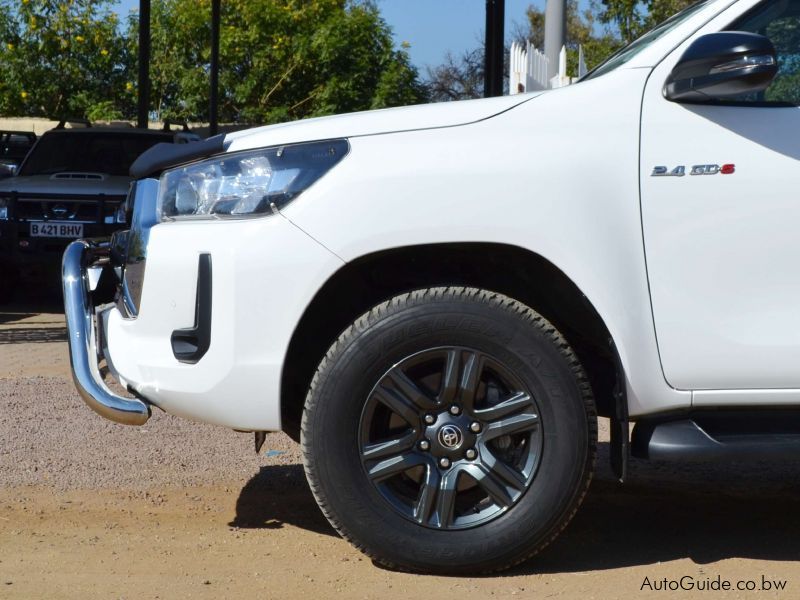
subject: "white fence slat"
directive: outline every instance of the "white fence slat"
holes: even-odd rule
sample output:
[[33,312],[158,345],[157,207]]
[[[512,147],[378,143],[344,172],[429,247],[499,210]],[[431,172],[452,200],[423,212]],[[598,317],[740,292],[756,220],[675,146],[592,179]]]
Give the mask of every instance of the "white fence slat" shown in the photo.
[[[566,48],[562,47],[559,57],[559,65],[558,74],[548,81],[547,77],[548,65],[547,57],[528,42],[526,48],[514,41],[511,46],[509,60],[509,93],[513,94],[557,88],[569,85],[577,79],[569,77],[567,73],[567,57]],[[586,67],[583,55],[583,49],[579,46],[578,77],[583,76],[586,72]]]

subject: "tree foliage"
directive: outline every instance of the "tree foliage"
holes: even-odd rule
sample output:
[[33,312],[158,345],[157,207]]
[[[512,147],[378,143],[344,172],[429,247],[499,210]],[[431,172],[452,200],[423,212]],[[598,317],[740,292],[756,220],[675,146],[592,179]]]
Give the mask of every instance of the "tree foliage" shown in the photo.
[[601,9],[599,13],[599,20],[604,23],[612,24],[617,28],[621,42],[625,44],[629,43],[672,15],[697,1],[695,0],[601,0]]
[[[390,29],[372,0],[227,0],[223,1],[220,46],[220,120],[253,123],[268,123],[297,118],[416,103],[426,99],[425,90],[404,48],[395,48]],[[122,27],[111,10],[112,0],[0,0],[0,114],[17,116],[84,117],[95,119],[131,118],[135,111],[138,44],[138,15],[132,13]],[[191,0],[151,0],[151,110],[158,118],[206,120],[209,112],[210,2]]]
[[484,50],[483,47],[467,51],[457,57],[448,52],[443,63],[435,68],[427,67],[428,92],[431,100],[435,102],[479,98],[483,96],[484,86]]
[[795,104],[800,103],[800,57],[796,49],[800,47],[800,18],[794,15],[787,15],[773,20],[763,29],[755,32],[766,36],[773,42],[779,57],[779,72],[765,92],[764,97],[765,101]]
[[[425,91],[405,49],[395,49],[390,30],[373,3],[338,0],[318,0],[313,2],[262,0],[226,0],[222,5],[220,44],[220,119],[228,122],[270,123],[305,117],[416,103],[425,99]],[[153,107],[160,118],[206,119],[208,111],[208,76],[210,57],[210,6],[191,0],[154,0],[152,7],[152,62],[151,67]],[[131,41],[131,53],[135,51],[137,21],[132,19],[128,37]]]
[[[591,0],[587,8],[581,10],[578,0],[567,0],[566,27],[567,71],[574,76],[577,72],[579,47],[583,48],[587,66],[590,70],[624,45],[696,0]],[[483,48],[479,47],[456,57],[448,53],[442,65],[427,70],[427,83],[433,100],[449,100],[481,97],[483,90]],[[528,41],[541,51],[544,46],[545,11],[531,4],[526,11],[525,23],[512,33],[515,40],[524,44]]]
[[[600,30],[599,23],[601,16],[597,10],[597,5],[592,5],[584,10],[579,9],[578,0],[567,0],[566,13],[566,34],[565,45],[567,50],[568,66],[568,73],[577,74],[577,67],[579,47],[583,48],[586,65],[591,69],[615,51],[622,45],[622,41],[608,29]],[[526,12],[527,24],[527,31],[523,31],[523,38],[530,40],[534,47],[542,50],[544,46],[544,28],[545,18],[544,11],[533,6],[529,6]]]
[[0,0],[0,113],[10,115],[55,117],[92,115],[107,118],[117,118],[130,111],[132,101],[126,69],[125,45],[118,31],[118,18],[110,9],[111,3],[105,0]]

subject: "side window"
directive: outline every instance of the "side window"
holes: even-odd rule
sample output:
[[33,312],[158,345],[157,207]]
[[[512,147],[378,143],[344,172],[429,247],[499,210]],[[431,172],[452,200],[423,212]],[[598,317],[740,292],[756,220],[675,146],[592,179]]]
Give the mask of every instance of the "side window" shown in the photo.
[[779,71],[772,83],[763,93],[743,98],[743,102],[753,102],[786,105],[800,105],[800,0],[767,0],[741,18],[728,29],[755,33],[768,37],[775,46],[778,57]]

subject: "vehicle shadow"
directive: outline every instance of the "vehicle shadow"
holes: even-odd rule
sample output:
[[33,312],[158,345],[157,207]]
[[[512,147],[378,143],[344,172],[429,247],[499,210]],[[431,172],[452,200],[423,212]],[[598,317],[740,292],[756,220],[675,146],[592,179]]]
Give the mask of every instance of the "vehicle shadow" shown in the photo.
[[[778,561],[800,561],[800,546],[796,541],[800,531],[800,513],[797,509],[800,495],[800,463],[685,464],[681,465],[632,460],[628,483],[618,484],[608,468],[608,443],[601,443],[597,474],[581,508],[566,530],[538,556],[501,575],[577,572],[647,565],[684,558],[699,564],[706,564],[729,558],[745,558]],[[265,466],[242,489],[236,507],[236,516],[231,525],[248,528],[278,528],[288,524],[326,535],[336,535],[316,506],[300,465]]]
[[63,313],[64,308],[62,295],[53,291],[16,290],[12,299],[0,303],[0,324],[11,322],[42,313]]
[[580,510],[564,532],[537,557],[512,570],[508,574],[579,572],[645,565],[685,558],[697,564],[707,564],[730,558],[742,558],[778,561],[800,561],[800,547],[796,542],[800,529],[797,498],[800,493],[800,462],[766,463],[675,464],[632,459],[626,484],[616,482],[608,467],[608,443],[600,446],[596,476]]
[[0,344],[35,343],[42,343],[66,341],[67,337],[67,329],[63,327],[37,327],[33,328],[21,327],[5,329],[0,329]]
[[66,330],[63,317],[63,302],[60,296],[49,290],[16,289],[13,300],[6,302],[0,302],[0,344],[62,341],[66,340]]
[[11,323],[35,316],[37,312],[32,312],[26,307],[13,307],[0,305],[0,325]]
[[248,529],[253,528],[276,529],[282,528],[285,523],[317,533],[333,536],[338,535],[322,514],[315,501],[306,481],[302,464],[264,466],[247,483],[241,491],[236,503],[236,514],[230,526]]

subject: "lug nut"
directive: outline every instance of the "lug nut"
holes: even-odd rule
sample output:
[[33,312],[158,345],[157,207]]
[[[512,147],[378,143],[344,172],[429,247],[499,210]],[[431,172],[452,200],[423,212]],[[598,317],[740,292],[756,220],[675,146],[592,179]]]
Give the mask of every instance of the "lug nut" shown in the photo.
[[424,418],[425,423],[429,425],[433,424],[436,420],[435,416],[431,414],[427,414]]
[[419,442],[419,448],[424,451],[426,451],[430,449],[430,442],[427,440],[423,440]]
[[472,450],[471,448],[466,451],[465,455],[467,459],[472,460],[476,458],[477,457],[477,453],[473,448]]
[[454,406],[451,406],[449,411],[453,416],[458,415],[462,412],[461,411],[460,407],[457,405],[452,405]]
[[476,422],[472,422],[470,426],[470,430],[475,433],[479,433],[481,431],[481,427],[480,423]]
[[450,464],[451,464],[449,459],[445,457],[444,457],[440,459],[439,464],[441,468],[449,468]]

